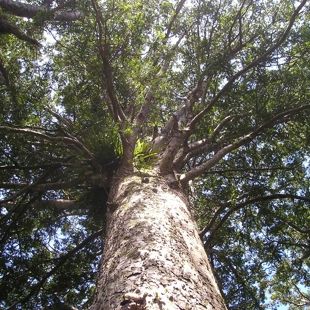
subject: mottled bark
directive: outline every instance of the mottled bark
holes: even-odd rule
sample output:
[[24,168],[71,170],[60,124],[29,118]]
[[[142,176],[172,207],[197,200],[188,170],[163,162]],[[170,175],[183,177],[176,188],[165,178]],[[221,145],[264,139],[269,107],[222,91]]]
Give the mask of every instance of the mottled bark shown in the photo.
[[100,268],[95,303],[90,309],[94,310],[157,309],[179,309],[193,309],[197,310],[208,309],[226,309],[213,275],[209,263],[198,234],[197,227],[189,209],[186,197],[180,189],[171,189],[164,177],[131,175],[125,178],[113,187],[109,207],[115,211],[110,216],[104,252]]
[[0,0],[0,6],[4,11],[8,12],[13,15],[22,17],[33,18],[38,14],[47,13],[51,13],[51,19],[64,22],[69,21],[73,21],[81,19],[81,13],[77,11],[72,11],[64,12],[62,11],[58,12],[56,7],[52,10],[47,7],[43,5],[35,5],[24,2],[15,1],[11,0]]

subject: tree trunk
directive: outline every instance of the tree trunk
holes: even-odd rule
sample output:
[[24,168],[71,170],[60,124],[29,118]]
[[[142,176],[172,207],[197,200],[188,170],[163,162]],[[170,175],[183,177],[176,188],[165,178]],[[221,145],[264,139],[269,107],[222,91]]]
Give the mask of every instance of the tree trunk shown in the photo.
[[100,268],[95,302],[90,309],[94,310],[135,309],[159,310],[188,309],[213,309],[220,310],[226,308],[214,278],[194,220],[189,210],[189,205],[185,195],[179,188],[173,190],[164,178],[155,176],[141,176],[134,175],[123,178],[112,190],[113,196],[109,206],[115,210],[110,216],[105,244],[104,252]]

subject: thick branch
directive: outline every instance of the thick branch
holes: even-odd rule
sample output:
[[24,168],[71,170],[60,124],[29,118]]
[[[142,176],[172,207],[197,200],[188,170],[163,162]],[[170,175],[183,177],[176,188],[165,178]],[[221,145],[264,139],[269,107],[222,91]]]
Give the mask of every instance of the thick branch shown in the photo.
[[[64,166],[73,166],[77,165],[75,164],[70,163],[71,160],[75,158],[76,157],[72,155],[65,158],[59,158],[60,162],[40,163],[42,164],[32,165],[33,166],[29,165],[26,166],[20,165],[16,162],[14,162],[14,165],[10,166],[8,165],[0,166],[0,170],[28,170],[43,169],[56,168]],[[78,165],[79,167],[83,164],[79,163]]]
[[182,130],[179,130],[179,124],[182,117],[185,118],[185,114],[190,112],[192,108],[202,95],[202,79],[197,84],[187,95],[185,100],[185,104],[174,114],[162,129],[162,134],[156,138],[153,144],[153,149],[155,150],[159,149],[162,144],[170,138],[168,145],[162,157],[160,164],[160,169],[161,173],[166,174],[168,170],[172,171],[173,162],[180,146],[183,142],[187,140],[191,133],[191,131],[186,128]]
[[166,35],[165,35],[167,40],[170,36],[171,30],[175,22],[177,17],[184,5],[186,1],[187,0],[182,0],[178,3],[175,14],[172,17],[167,29]]
[[132,133],[125,133],[126,127],[129,123],[127,118],[121,106],[118,98],[116,92],[114,84],[112,71],[112,67],[109,61],[110,47],[108,42],[103,42],[103,38],[104,34],[102,26],[102,20],[96,1],[92,0],[92,5],[95,12],[96,23],[98,27],[99,32],[98,45],[99,51],[103,66],[103,74],[106,80],[107,102],[111,116],[116,124],[120,123],[120,136],[122,141],[123,147],[122,165],[121,166],[123,172],[132,171],[133,169],[133,163],[134,151],[138,130],[137,128],[132,128]]
[[127,119],[117,97],[113,81],[112,70],[108,57],[110,52],[108,43],[102,41],[103,35],[102,23],[100,13],[97,6],[96,1],[92,0],[92,5],[95,12],[96,23],[98,27],[99,32],[98,45],[100,55],[103,65],[103,72],[106,79],[107,85],[107,92],[111,102],[113,109],[113,114],[111,115],[116,122],[120,120],[121,121],[127,121]]
[[187,112],[192,111],[191,110],[196,102],[198,102],[201,97],[203,93],[202,85],[202,81],[200,80],[194,88],[190,90],[185,98],[182,98],[186,101],[184,103],[179,110],[177,110],[174,114],[167,122],[163,127],[161,131],[162,133],[161,135],[157,137],[153,143],[153,149],[156,150],[158,149],[160,145],[164,145],[162,144],[167,141],[169,137],[169,133],[170,133],[174,126],[176,121],[179,123],[182,119],[186,120],[185,116]]
[[[162,129],[160,134],[154,139],[152,149],[158,151],[164,143],[166,143],[171,136],[171,132],[172,128],[176,125],[176,121],[179,122],[183,117],[185,120],[185,114],[190,108],[190,104],[193,93],[196,94],[197,86],[191,91],[190,91],[186,99],[186,104],[182,106],[179,110],[175,112],[173,116],[170,118]],[[155,83],[145,96],[146,102],[142,107],[140,112],[144,110],[148,112],[150,108],[151,104],[151,100],[153,99],[153,93],[156,92],[156,88],[158,84],[162,77],[164,77],[168,69],[174,54],[184,37],[188,33],[185,30],[181,36],[180,36],[178,40],[171,49],[168,54],[164,60],[160,70],[157,74],[158,78],[157,83]],[[184,0],[179,3],[180,9],[181,9],[185,2]],[[154,66],[157,63],[158,59],[154,62]],[[189,29],[190,28],[194,25],[190,25]],[[191,106],[195,103],[193,102]]]
[[1,17],[0,18],[0,34],[12,34],[21,40],[25,41],[29,43],[38,46],[36,47],[41,47],[41,44],[36,40],[30,37],[24,33],[17,27],[16,26],[11,24],[5,19]]
[[46,106],[45,105],[44,110],[45,110],[51,114],[53,116],[58,119],[59,122],[64,124],[68,127],[72,127],[72,124],[65,118],[61,116],[61,115],[54,111],[50,108]]
[[178,131],[176,131],[170,140],[170,141],[167,146],[160,162],[159,168],[160,172],[162,175],[169,174],[173,171],[173,166],[172,164],[175,157],[177,153],[179,146],[184,140],[184,132]]
[[44,204],[46,202],[48,205],[53,207],[59,210],[76,210],[80,208],[79,204],[74,200],[54,199],[56,200],[51,200],[43,201]]
[[[82,18],[82,14],[78,11],[68,12],[57,11],[57,9],[49,9],[45,6],[39,6],[17,1],[7,0],[0,0],[0,7],[5,11],[16,16],[24,17],[29,18],[34,18],[38,14],[44,14],[44,16],[50,16],[50,18],[59,21],[73,21],[78,20]],[[48,14],[51,13],[51,15]]]
[[[44,185],[48,184],[49,185],[50,183],[43,184],[46,180],[57,168],[58,167],[52,167],[41,174],[35,182],[31,184],[23,184],[26,185],[19,188],[21,188],[19,191],[7,198],[2,200],[0,200],[0,204],[4,204],[5,203],[13,200],[30,190],[36,186],[41,184]],[[3,187],[6,186],[8,186],[10,183],[3,182]],[[15,184],[13,183],[14,185],[12,186],[15,186]]]
[[241,138],[235,142],[230,144],[223,148],[219,151],[210,159],[201,165],[192,169],[188,172],[182,175],[180,182],[184,187],[190,179],[191,180],[197,177],[208,170],[220,161],[225,155],[241,146],[246,144],[253,140],[256,137],[261,134],[267,129],[271,127],[280,122],[281,118],[283,122],[291,120],[287,117],[294,115],[303,110],[310,108],[310,105],[306,105],[299,107],[288,110],[278,114],[268,121],[260,126],[252,132]]
[[180,149],[174,160],[174,164],[177,169],[181,167],[185,163],[193,157],[199,154],[200,155],[205,152],[210,152],[213,150],[218,148],[217,144],[212,143],[225,125],[236,118],[240,118],[248,114],[249,112],[237,115],[232,115],[228,116],[221,120],[214,130],[210,136],[202,140],[193,142]]
[[245,112],[247,113],[244,113],[236,115],[232,115],[228,116],[221,120],[219,124],[216,127],[211,135],[210,134],[209,140],[212,142],[224,127],[225,125],[231,121],[236,119],[237,118],[241,118],[250,114],[250,112]]
[[[8,209],[9,212],[1,217],[1,221],[2,223],[6,223],[5,228],[3,232],[0,240],[0,244],[4,244],[10,232],[12,227],[15,227],[16,223],[22,216],[28,207],[34,203],[39,197],[40,196],[36,196],[32,197],[29,201],[26,201],[26,198],[27,194],[25,193],[21,198],[19,202],[15,205],[11,205],[11,209]],[[9,221],[7,221],[8,217],[9,219],[13,213],[15,213],[15,217],[14,215]]]
[[6,86],[9,87],[10,85],[10,81],[8,71],[4,63],[0,57],[0,71],[5,81]]

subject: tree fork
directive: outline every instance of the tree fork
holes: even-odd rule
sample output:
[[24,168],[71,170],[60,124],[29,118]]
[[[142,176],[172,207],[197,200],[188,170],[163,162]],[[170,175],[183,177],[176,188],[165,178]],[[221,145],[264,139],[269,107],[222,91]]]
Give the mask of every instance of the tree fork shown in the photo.
[[151,175],[142,177],[135,175],[127,176],[112,188],[112,196],[109,203],[116,209],[109,218],[104,252],[100,266],[95,302],[89,310],[124,309],[170,309],[194,309],[198,310],[207,309],[226,309],[225,305],[212,273],[210,265],[199,236],[196,224],[189,208],[189,203],[181,189],[170,189],[166,178]]

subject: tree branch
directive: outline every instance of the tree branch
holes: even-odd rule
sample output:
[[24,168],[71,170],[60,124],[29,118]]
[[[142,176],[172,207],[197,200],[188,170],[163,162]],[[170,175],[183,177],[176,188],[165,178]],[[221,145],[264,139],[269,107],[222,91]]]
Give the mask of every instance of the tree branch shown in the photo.
[[308,305],[310,305],[310,298],[309,296],[304,294],[294,282],[293,284],[295,288],[297,292],[298,291],[299,294],[308,301],[307,304]]
[[269,171],[286,170],[294,170],[294,168],[288,167],[263,167],[261,168],[238,168],[232,169],[214,170],[210,170],[205,172],[205,174],[223,174],[235,172],[253,172]]
[[12,34],[21,40],[25,41],[29,43],[38,46],[36,47],[41,47],[41,44],[36,40],[30,37],[24,33],[17,27],[11,24],[5,19],[2,17],[0,17],[0,34]]
[[5,11],[16,16],[24,17],[29,18],[34,18],[38,14],[44,14],[44,16],[50,16],[50,19],[54,19],[58,21],[73,21],[82,19],[82,15],[79,11],[67,12],[58,12],[56,7],[56,11],[47,7],[43,5],[42,6],[34,5],[22,2],[9,0],[0,0],[0,7]]
[[[221,219],[212,231],[208,237],[208,242],[207,240],[206,244],[210,244],[211,240],[215,235],[217,232],[223,225],[229,217],[232,214],[236,211],[247,205],[252,204],[263,201],[278,199],[295,199],[302,200],[306,202],[310,203],[310,198],[297,195],[289,194],[274,194],[272,195],[263,196],[251,199],[250,199],[242,203],[237,204],[234,208],[230,209]],[[212,217],[211,223],[212,221],[212,225],[208,224],[204,229],[199,232],[199,234],[202,238],[211,228],[211,227],[215,221]],[[293,224],[288,222],[285,220],[281,218],[282,222],[283,221],[294,228],[298,227],[297,226]],[[225,206],[220,208],[222,210],[230,204],[229,201]],[[217,211],[216,216],[217,217],[222,213],[218,212]],[[304,233],[308,233],[308,229],[307,231],[301,231]]]
[[235,119],[235,118],[239,118],[245,116],[249,114],[249,112],[244,113],[237,115],[232,115],[228,116],[221,120],[210,136],[202,140],[193,142],[186,146],[181,148],[178,152],[174,160],[174,164],[177,170],[179,168],[193,157],[199,154],[206,152],[210,152],[216,148],[218,148],[218,144],[212,144],[216,137],[220,132],[223,127],[229,122]]
[[[32,206],[36,207],[40,207],[44,204],[48,204],[47,205],[59,210],[75,210],[80,209],[80,207],[77,201],[73,200],[57,199],[51,200],[53,199],[49,200],[42,200],[32,204]],[[15,204],[11,202],[8,202],[3,204],[1,205],[9,210],[15,207]]]
[[[48,272],[43,277],[36,285],[34,285],[26,297],[22,298],[21,302],[19,303],[24,304],[42,288],[46,281],[60,269],[72,256],[82,249],[90,242],[104,233],[104,229],[102,229],[98,231],[89,236],[73,249],[66,254],[60,258],[59,262]],[[13,305],[6,310],[12,310],[15,308],[16,304]]]
[[110,47],[108,42],[102,42],[103,36],[102,22],[102,18],[99,11],[95,0],[92,0],[92,6],[95,12],[96,23],[98,27],[99,33],[98,43],[99,53],[102,61],[103,67],[103,74],[105,78],[106,82],[107,100],[109,111],[114,122],[119,125],[119,133],[122,141],[123,149],[122,163],[121,167],[123,172],[132,171],[133,169],[133,164],[134,150],[138,132],[138,128],[131,128],[131,133],[126,133],[126,124],[129,125],[129,122],[119,102],[115,89],[112,73],[112,68],[109,61],[108,57],[110,53],[109,49]]
[[172,17],[167,29],[166,35],[165,36],[167,40],[169,39],[172,27],[177,17],[184,5],[186,1],[187,0],[182,0],[178,3],[175,14]]
[[14,183],[4,182],[0,183],[0,188],[5,189],[16,189],[20,188],[24,191],[26,189],[33,191],[40,192],[44,192],[50,190],[54,190],[67,189],[71,187],[72,187],[72,185],[76,183],[76,180],[68,183],[50,183],[38,184],[18,183]]
[[4,63],[0,57],[0,71],[5,81],[6,86],[9,87],[10,87],[10,81],[8,71]]
[[191,170],[181,176],[180,182],[184,187],[188,181],[193,179],[197,177],[208,170],[220,161],[225,155],[241,146],[246,144],[253,140],[256,137],[262,133],[267,129],[271,127],[280,122],[281,118],[283,122],[291,120],[287,117],[294,115],[303,110],[310,108],[310,105],[305,105],[285,111],[276,115],[268,121],[260,126],[252,132],[241,138],[235,142],[228,145],[217,152],[212,158],[208,160],[204,163],[197,167],[192,168]]
[[50,136],[37,131],[32,130],[23,128],[15,128],[7,126],[0,126],[0,131],[4,131],[23,134],[34,136],[47,140],[51,141],[55,141],[65,143],[70,147],[72,147],[72,145],[76,146],[78,150],[82,152],[90,160],[94,168],[95,168],[100,172],[102,169],[101,165],[99,164],[93,155],[77,138],[73,137],[68,137]]
[[[27,208],[39,198],[39,196],[32,197],[31,199],[24,204],[23,203],[26,199],[27,194],[25,193],[17,205],[12,206],[10,210],[8,210],[9,212],[1,217],[1,222],[6,224],[0,240],[0,244],[4,244],[5,240],[6,240],[12,227],[16,225],[17,220],[23,215]],[[9,221],[5,221],[14,213],[12,212],[16,212],[15,218],[14,215]]]
[[255,294],[252,290],[250,286],[249,288],[247,284],[248,283],[244,277],[245,276],[240,275],[238,271],[233,264],[234,263],[230,260],[229,256],[222,255],[221,258],[222,259],[226,262],[227,266],[228,266],[235,276],[237,284],[240,283],[250,295],[255,304],[255,309],[262,310],[265,308],[261,306]]
[[98,46],[100,55],[103,65],[103,72],[107,82],[107,92],[111,101],[113,109],[113,115],[111,115],[116,122],[121,121],[127,121],[127,119],[116,95],[112,74],[112,68],[109,62],[108,57],[110,52],[109,50],[109,46],[107,42],[102,43],[103,33],[102,24],[99,11],[96,2],[92,0],[92,5],[95,12],[96,23],[98,26],[99,35],[98,36]]
[[[0,170],[35,170],[61,167],[77,166],[77,164],[73,163],[67,163],[67,159],[69,158],[71,159],[76,157],[74,156],[69,156],[68,158],[64,158],[62,162],[43,163],[36,165],[32,165],[26,166],[20,165],[17,163],[15,163],[15,165],[11,166],[5,165],[7,166],[0,166]],[[79,163],[78,165],[79,167],[84,164]]]
[[[41,182],[43,182],[57,169],[55,168],[51,168],[43,173],[33,184],[28,184],[20,189],[18,192],[7,198],[2,200],[0,200],[0,205],[2,204],[13,200],[20,196],[28,190],[35,186]],[[4,182],[3,185],[4,186],[5,186],[9,183]],[[14,185],[15,187],[15,184]]]
[[61,115],[54,111],[50,108],[47,106],[45,106],[44,109],[45,110],[51,114],[53,116],[61,123],[65,124],[68,127],[72,127],[72,124],[65,118],[61,116]]
[[203,118],[205,114],[207,114],[221,97],[233,84],[237,79],[250,70],[266,59],[270,55],[285,41],[289,34],[291,30],[298,15],[307,2],[307,0],[303,0],[291,16],[287,27],[276,43],[272,46],[264,53],[258,57],[245,67],[232,76],[230,80],[226,83],[220,91],[216,94],[207,107],[200,112],[194,117],[189,126],[191,128],[195,127],[197,123]]
[[159,166],[161,173],[165,174],[172,172],[173,161],[178,152],[180,146],[183,142],[187,140],[191,133],[191,131],[187,128],[182,129],[184,130],[179,130],[180,121],[183,116],[185,116],[186,112],[189,112],[202,95],[202,79],[197,84],[187,95],[184,105],[174,114],[172,116],[162,129],[162,134],[156,138],[153,144],[153,149],[155,150],[159,149],[162,144],[170,138],[170,140],[164,152]]
[[[186,99],[186,104],[181,107],[178,111],[176,111],[163,127],[161,131],[161,134],[156,137],[153,142],[152,149],[156,151],[160,149],[163,144],[168,141],[171,136],[170,134],[172,129],[176,124],[176,120],[178,123],[183,117],[185,120],[185,115],[188,110],[190,110],[194,103],[198,100],[196,96],[196,91],[197,93],[198,86],[190,91]],[[160,70],[157,74],[160,80],[166,73],[173,56],[179,45],[187,33],[188,29],[180,36],[178,40],[171,49],[168,54],[170,54],[164,60]],[[151,99],[153,98],[153,94],[158,84],[156,83],[147,93],[145,97],[146,101],[146,105],[142,106],[141,111],[145,110],[148,114],[151,104]],[[182,0],[179,5],[183,6],[185,2],[181,5]],[[157,60],[152,64],[155,65],[158,60]],[[189,30],[193,25],[193,24],[189,26]],[[193,102],[193,98],[195,98]]]

